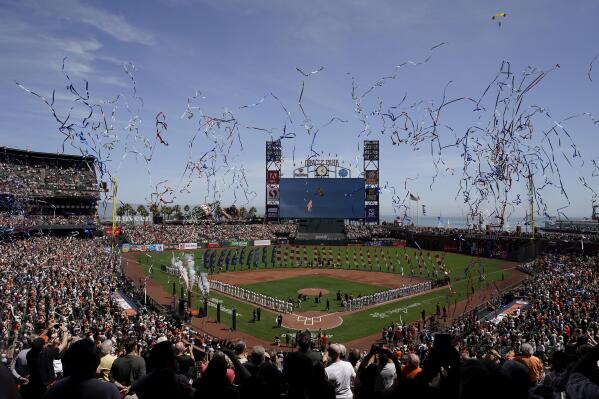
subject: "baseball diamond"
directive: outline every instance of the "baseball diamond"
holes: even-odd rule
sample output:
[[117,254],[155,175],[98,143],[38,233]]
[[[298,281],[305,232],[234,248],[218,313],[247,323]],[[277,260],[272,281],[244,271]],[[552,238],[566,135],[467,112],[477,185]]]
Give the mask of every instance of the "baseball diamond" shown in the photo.
[[[196,277],[205,272],[210,283],[209,298],[214,298],[230,309],[235,308],[238,312],[236,328],[257,338],[268,341],[273,338],[273,329],[303,330],[324,330],[340,339],[353,340],[374,335],[386,321],[384,315],[397,313],[404,322],[419,320],[423,314],[434,315],[437,308],[444,308],[448,316],[441,323],[449,321],[458,303],[474,294],[490,298],[497,286],[521,277],[511,264],[501,261],[435,251],[420,251],[411,248],[309,247],[272,246],[267,248],[246,247],[244,251],[249,259],[254,258],[254,253],[260,253],[257,262],[252,261],[241,266],[214,261],[214,268],[208,262],[205,268],[205,259],[231,257],[242,252],[239,248],[221,248],[209,250],[173,251],[143,255],[127,254],[124,262],[134,262],[142,267],[145,275],[152,269],[151,279],[171,292],[174,285],[177,298],[182,283],[172,266],[173,258],[192,255],[196,265]],[[200,290],[195,283],[191,300],[192,308],[202,308]],[[210,306],[207,313],[210,318],[215,316],[215,308]],[[327,262],[314,262],[322,256]],[[305,252],[306,256],[297,258],[296,254]],[[254,314],[260,309],[260,321]],[[277,262],[276,253],[288,254],[279,257]]]

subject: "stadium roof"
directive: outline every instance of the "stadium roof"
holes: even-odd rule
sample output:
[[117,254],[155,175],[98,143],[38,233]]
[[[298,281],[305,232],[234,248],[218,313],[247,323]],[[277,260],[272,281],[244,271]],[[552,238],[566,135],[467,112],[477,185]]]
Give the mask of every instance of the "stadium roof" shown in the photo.
[[25,157],[38,158],[42,158],[55,160],[76,161],[88,161],[93,162],[97,159],[95,157],[90,155],[86,156],[55,153],[38,152],[27,150],[18,149],[0,146],[0,154],[7,155],[11,155]]

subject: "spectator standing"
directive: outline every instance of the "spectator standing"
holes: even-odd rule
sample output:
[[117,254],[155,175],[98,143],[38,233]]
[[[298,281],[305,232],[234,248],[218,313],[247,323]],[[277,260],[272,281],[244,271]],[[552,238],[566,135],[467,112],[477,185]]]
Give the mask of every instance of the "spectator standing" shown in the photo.
[[335,387],[335,397],[338,399],[349,399],[353,398],[353,394],[351,390],[351,386],[356,374],[352,365],[348,362],[341,359],[342,349],[339,344],[331,344],[328,349],[328,354],[330,361],[330,365],[324,369],[328,380]]
[[16,380],[20,383],[27,383],[29,380],[29,369],[27,363],[27,354],[31,349],[29,346],[21,350],[11,363],[11,370],[12,374]]
[[14,382],[13,376],[12,376],[10,371],[4,364],[0,364],[0,390],[3,399],[16,399],[20,398],[19,394],[17,391],[17,387]]
[[105,381],[110,381],[110,373],[112,365],[117,358],[113,353],[113,343],[111,339],[107,339],[100,345],[101,355],[100,362],[97,369],[97,374],[99,378]]
[[420,359],[418,355],[412,353],[408,355],[406,364],[401,371],[405,379],[412,379],[416,377],[418,373],[422,372],[422,368],[420,368]]
[[244,365],[244,366],[252,376],[256,376],[260,367],[265,361],[265,351],[264,347],[260,346],[254,346],[248,360]]
[[187,345],[180,341],[175,344],[176,351],[177,373],[186,376],[189,380],[191,377],[191,373],[195,365],[195,361],[193,351],[191,345]]
[[397,377],[396,368],[394,363],[392,359],[388,356],[387,352],[381,352],[378,356],[378,372],[375,380],[375,384],[374,389],[376,393],[383,393],[390,389],[393,385]]
[[521,355],[516,357],[515,360],[525,365],[529,371],[531,383],[535,384],[540,381],[543,377],[544,370],[542,361],[538,357],[534,356],[534,351],[532,346],[528,343],[521,344]]
[[246,345],[244,341],[240,340],[235,344],[234,348],[236,357],[242,365],[248,361],[246,355]]
[[68,343],[69,337],[66,327],[60,324],[60,330],[62,334],[62,339],[59,344],[58,338],[56,338],[51,345],[45,347],[45,340],[42,338],[37,338],[33,341],[31,350],[27,353],[27,362],[30,373],[30,379],[28,389],[32,398],[36,398],[40,397],[46,392],[48,387],[56,380],[56,375],[54,367],[54,360],[58,360],[66,348]]
[[161,399],[171,397],[179,399],[190,399],[193,395],[194,391],[189,383],[189,379],[186,376],[176,373],[177,367],[177,359],[175,346],[169,341],[164,341],[155,345],[150,352],[150,358],[153,369],[150,373],[142,376],[134,381],[130,388],[130,392],[135,394],[140,399]]
[[93,399],[120,399],[120,395],[118,389],[112,384],[105,381],[94,378],[95,374],[100,362],[94,342],[88,339],[80,339],[69,347],[64,356],[66,378],[60,380],[50,388],[43,399],[76,399],[80,398]]
[[111,378],[122,392],[127,390],[133,382],[142,377],[146,374],[146,364],[144,359],[138,354],[138,344],[136,340],[130,340],[125,343],[125,349],[126,355],[118,358],[114,361],[111,370]]

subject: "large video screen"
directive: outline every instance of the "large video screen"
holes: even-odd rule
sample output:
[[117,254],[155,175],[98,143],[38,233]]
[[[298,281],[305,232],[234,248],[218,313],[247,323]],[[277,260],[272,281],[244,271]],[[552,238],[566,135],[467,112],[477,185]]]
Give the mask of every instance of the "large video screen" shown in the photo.
[[364,219],[364,178],[283,178],[280,181],[280,218],[326,218],[349,219]]

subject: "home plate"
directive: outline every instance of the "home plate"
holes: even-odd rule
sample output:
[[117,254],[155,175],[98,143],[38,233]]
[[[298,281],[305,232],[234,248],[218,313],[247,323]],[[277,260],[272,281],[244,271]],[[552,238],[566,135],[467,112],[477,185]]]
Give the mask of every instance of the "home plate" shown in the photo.
[[316,315],[296,314],[288,314],[283,316],[283,327],[296,330],[309,329],[331,329],[340,326],[343,322],[343,318],[335,314]]

